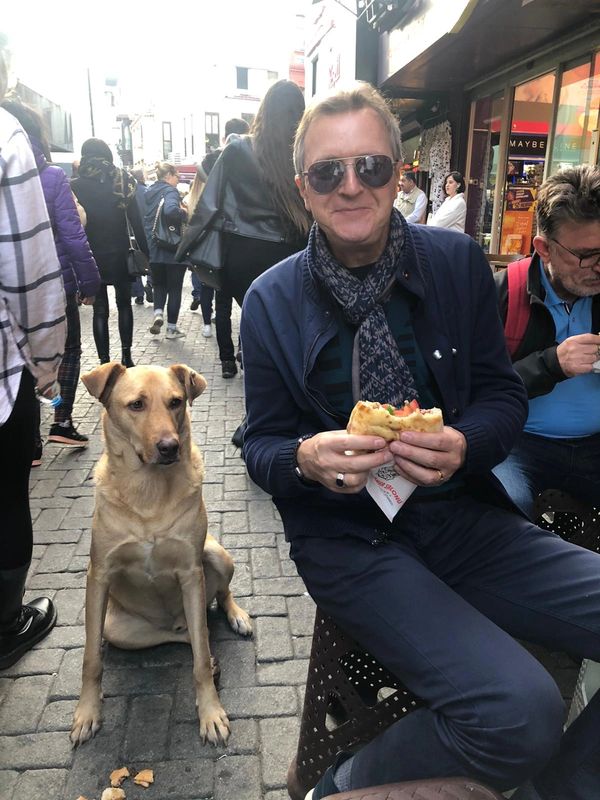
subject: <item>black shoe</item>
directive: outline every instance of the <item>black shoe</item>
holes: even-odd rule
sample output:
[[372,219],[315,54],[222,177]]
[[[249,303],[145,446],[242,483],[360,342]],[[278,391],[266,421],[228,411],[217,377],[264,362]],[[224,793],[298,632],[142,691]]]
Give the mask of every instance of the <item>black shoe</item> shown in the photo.
[[23,605],[15,623],[0,633],[0,670],[6,669],[14,664],[35,644],[47,635],[52,629],[56,623],[57,613],[54,605],[49,598],[42,597],[36,599],[29,604]]
[[153,290],[152,286],[148,286],[147,283],[144,290],[146,298],[146,299],[149,303],[153,303]]
[[140,305],[144,305],[144,298],[142,297],[136,297],[135,300],[135,304]]
[[191,311],[195,311],[199,308],[200,304],[200,300],[199,299],[194,297],[190,305],[190,309]]
[[67,427],[56,423],[51,426],[50,433],[48,437],[48,441],[57,443],[68,446],[79,447],[83,447],[87,446],[89,441],[87,436],[80,434],[73,425],[71,420]]
[[236,429],[231,439],[231,441],[236,447],[240,448],[243,446],[244,436],[247,425],[245,418],[240,425]]
[[243,357],[241,348],[237,350],[236,356],[236,360],[239,364],[241,369],[243,370]]
[[130,348],[123,348],[122,355],[121,364],[127,368],[134,367],[135,365],[131,357]]
[[235,361],[232,360],[228,361],[222,361],[222,378],[233,378],[237,373],[237,367]]
[[43,445],[41,440],[35,443],[34,449],[31,466],[33,467],[37,467],[41,466],[43,449]]

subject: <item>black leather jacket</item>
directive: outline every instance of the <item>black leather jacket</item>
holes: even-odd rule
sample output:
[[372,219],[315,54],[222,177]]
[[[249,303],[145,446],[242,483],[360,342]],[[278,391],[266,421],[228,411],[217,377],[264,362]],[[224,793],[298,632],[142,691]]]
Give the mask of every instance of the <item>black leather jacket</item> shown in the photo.
[[[249,136],[244,136],[230,142],[224,149],[210,173],[206,185],[182,239],[176,255],[177,260],[184,261],[190,248],[208,226],[220,228],[227,233],[272,242],[283,242],[292,241],[294,237],[287,234],[283,221],[275,209],[270,193],[261,174]],[[301,241],[297,249],[304,245]]]
[[[522,341],[513,359],[513,366],[524,382],[529,398],[545,395],[552,391],[557,383],[567,379],[560,366],[557,354],[556,330],[551,313],[544,303],[545,294],[540,275],[540,256],[535,252],[528,270],[527,283],[527,290],[530,306],[530,318]],[[504,324],[506,320],[508,305],[508,288],[507,269],[494,274],[498,298],[499,310]],[[593,297],[592,306],[592,332],[600,332],[600,294]]]

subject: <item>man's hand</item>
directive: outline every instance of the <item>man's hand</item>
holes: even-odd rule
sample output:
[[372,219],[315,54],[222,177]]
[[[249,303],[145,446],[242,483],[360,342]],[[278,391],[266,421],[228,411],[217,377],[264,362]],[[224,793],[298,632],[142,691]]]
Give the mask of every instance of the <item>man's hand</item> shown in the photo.
[[[342,430],[319,433],[301,444],[297,452],[297,463],[307,479],[318,482],[332,491],[349,494],[359,493],[366,484],[370,470],[392,460],[388,444],[383,438],[363,435],[353,435]],[[339,486],[336,482],[338,475],[342,475],[343,485]]]
[[86,305],[93,305],[95,299],[94,295],[90,297],[80,297],[80,300],[81,304]]
[[570,337],[557,346],[557,355],[561,369],[567,377],[570,377],[591,372],[593,363],[600,357],[600,335],[590,334],[582,334]]
[[426,433],[407,431],[401,433],[400,441],[391,442],[388,449],[394,457],[395,469],[398,474],[411,482],[421,486],[433,486],[445,482],[464,464],[467,447],[464,435],[452,427],[445,426],[440,433]]

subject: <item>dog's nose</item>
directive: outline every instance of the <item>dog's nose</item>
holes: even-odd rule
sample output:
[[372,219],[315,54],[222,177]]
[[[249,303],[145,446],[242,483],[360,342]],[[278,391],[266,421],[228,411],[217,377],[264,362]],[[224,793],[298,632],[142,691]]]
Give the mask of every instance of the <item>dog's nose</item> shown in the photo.
[[166,460],[175,460],[178,454],[179,444],[178,439],[171,438],[169,439],[161,439],[156,446],[161,457]]

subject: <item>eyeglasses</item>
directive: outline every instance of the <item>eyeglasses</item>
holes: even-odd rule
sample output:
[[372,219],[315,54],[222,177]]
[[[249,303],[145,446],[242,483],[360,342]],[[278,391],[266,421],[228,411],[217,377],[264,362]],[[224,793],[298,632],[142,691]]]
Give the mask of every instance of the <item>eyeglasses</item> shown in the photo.
[[348,165],[352,165],[356,175],[362,184],[370,188],[381,188],[389,182],[393,175],[395,162],[387,155],[363,155],[344,160],[340,159],[330,159],[315,162],[303,173],[312,189],[319,194],[328,194],[334,191],[342,182]]
[[588,269],[600,265],[600,251],[589,254],[582,255],[571,250],[562,244],[556,239],[550,237],[552,241],[559,245],[562,248],[578,259],[579,263],[578,265],[580,269]]

